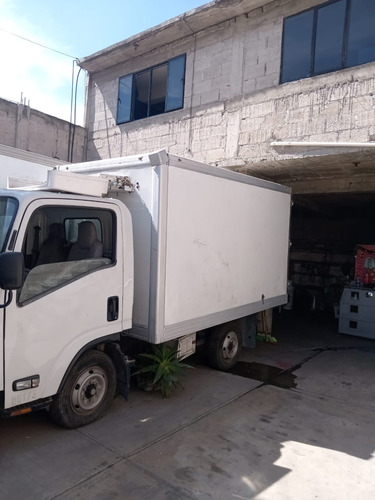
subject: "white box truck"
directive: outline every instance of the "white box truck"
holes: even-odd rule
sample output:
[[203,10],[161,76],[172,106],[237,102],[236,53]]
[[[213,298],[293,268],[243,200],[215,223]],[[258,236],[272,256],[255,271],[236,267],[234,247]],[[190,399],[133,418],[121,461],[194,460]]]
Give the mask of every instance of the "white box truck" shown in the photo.
[[35,183],[41,183],[45,182],[47,176],[47,172],[62,163],[65,163],[55,158],[48,157],[39,154],[0,144],[0,188],[6,188],[10,179],[16,185],[20,186]]
[[104,413],[117,390],[126,397],[129,386],[131,355],[140,344],[178,341],[181,357],[193,353],[197,341],[205,344],[211,364],[220,369],[229,369],[236,362],[242,345],[249,345],[251,319],[257,312],[287,303],[287,276],[291,195],[288,188],[270,182],[174,156],[159,151],[149,154],[63,166],[49,172],[46,185],[0,192],[0,271],[2,340],[0,347],[0,411],[3,416],[11,416],[46,407],[58,424],[72,428],[92,422]]

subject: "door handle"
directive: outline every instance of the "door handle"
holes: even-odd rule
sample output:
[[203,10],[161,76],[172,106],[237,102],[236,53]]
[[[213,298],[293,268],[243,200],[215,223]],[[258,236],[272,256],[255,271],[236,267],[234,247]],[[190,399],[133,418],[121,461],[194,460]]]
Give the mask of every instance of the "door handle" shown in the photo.
[[107,303],[107,321],[109,322],[117,320],[119,316],[119,297],[117,296],[113,296],[108,298]]

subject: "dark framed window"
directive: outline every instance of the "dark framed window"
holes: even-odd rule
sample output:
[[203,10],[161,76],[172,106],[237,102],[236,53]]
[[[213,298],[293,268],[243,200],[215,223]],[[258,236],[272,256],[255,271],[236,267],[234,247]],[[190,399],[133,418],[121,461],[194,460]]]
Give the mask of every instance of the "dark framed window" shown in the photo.
[[116,263],[116,214],[109,209],[67,206],[46,206],[38,208],[31,216],[26,229],[22,249],[24,256],[26,275],[24,285],[18,293],[18,304],[23,305],[71,283],[90,273],[98,271]]
[[102,232],[102,222],[98,217],[92,218],[87,218],[87,216],[84,218],[68,218],[64,220],[64,230],[66,239],[69,244],[77,243],[78,238],[79,228],[80,222],[90,221],[95,227],[98,240],[101,241],[103,240]]
[[15,198],[3,196],[0,199],[0,252],[4,252],[8,241],[12,225],[18,209],[18,202]]
[[117,116],[117,124],[119,124],[160,114],[183,108],[185,73],[186,56],[182,55],[166,62],[139,72],[123,76],[119,80]]
[[332,0],[308,10],[287,18],[284,21],[281,71],[280,82],[283,83],[292,81],[375,61],[375,0]]

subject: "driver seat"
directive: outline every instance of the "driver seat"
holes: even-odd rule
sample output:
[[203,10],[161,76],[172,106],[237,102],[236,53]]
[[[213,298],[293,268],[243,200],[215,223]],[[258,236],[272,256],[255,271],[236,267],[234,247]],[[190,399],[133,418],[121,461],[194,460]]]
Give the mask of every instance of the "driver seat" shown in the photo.
[[103,257],[103,243],[98,240],[96,228],[93,222],[89,221],[84,221],[79,224],[78,229],[78,235],[77,242],[73,244],[69,253],[68,261],[88,259],[95,259]]

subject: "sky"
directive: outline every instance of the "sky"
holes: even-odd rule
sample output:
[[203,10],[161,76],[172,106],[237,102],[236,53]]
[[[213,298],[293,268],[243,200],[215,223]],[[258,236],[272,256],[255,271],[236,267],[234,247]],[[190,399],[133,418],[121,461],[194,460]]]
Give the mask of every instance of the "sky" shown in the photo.
[[32,108],[66,120],[75,119],[71,107],[72,81],[78,81],[76,123],[83,126],[85,73],[82,69],[79,75],[74,59],[85,57],[183,13],[205,4],[208,0],[105,0],[0,0],[0,63],[1,67],[0,90],[0,98],[16,102],[23,102]]

